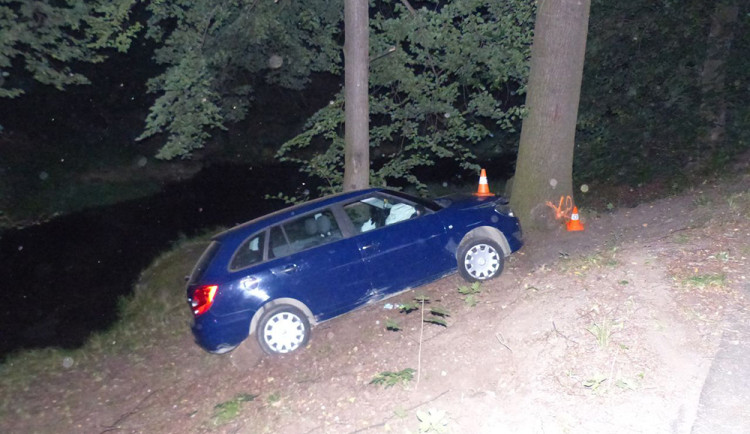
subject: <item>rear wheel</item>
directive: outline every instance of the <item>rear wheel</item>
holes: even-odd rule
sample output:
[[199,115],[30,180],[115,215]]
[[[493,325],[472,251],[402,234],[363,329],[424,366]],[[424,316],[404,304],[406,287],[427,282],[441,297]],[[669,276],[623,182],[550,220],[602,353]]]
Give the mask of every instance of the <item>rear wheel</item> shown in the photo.
[[476,238],[460,247],[458,254],[458,269],[462,277],[466,280],[472,282],[489,280],[501,274],[503,270],[504,262],[504,255],[502,250],[496,242],[488,238]]
[[270,309],[264,313],[259,322],[256,334],[261,348],[268,354],[282,354],[292,352],[303,346],[308,342],[310,333],[310,327],[308,319],[299,309],[289,305],[280,305]]

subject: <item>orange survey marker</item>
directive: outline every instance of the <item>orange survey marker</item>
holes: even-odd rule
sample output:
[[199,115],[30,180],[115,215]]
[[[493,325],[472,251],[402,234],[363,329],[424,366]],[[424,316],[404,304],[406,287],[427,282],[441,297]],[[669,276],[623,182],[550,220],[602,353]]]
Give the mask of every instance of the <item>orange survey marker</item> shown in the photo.
[[553,209],[555,213],[555,220],[569,219],[572,211],[574,210],[574,208],[571,196],[561,196],[560,198],[559,205],[555,206],[554,204],[549,201],[546,202],[546,205]]
[[485,169],[481,169],[479,182],[477,191],[476,195],[481,197],[486,196],[494,196],[489,190],[486,173]]
[[567,231],[583,231],[584,227],[579,218],[578,208],[574,205],[570,220],[567,223]]

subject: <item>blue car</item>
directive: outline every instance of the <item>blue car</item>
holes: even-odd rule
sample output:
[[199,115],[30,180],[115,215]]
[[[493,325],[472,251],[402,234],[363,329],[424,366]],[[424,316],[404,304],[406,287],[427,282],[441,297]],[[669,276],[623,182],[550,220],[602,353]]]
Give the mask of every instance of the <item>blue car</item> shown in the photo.
[[288,353],[306,345],[310,336],[311,326],[357,308],[458,271],[468,281],[485,281],[501,274],[505,258],[522,246],[521,228],[506,199],[493,196],[459,195],[445,197],[432,201],[381,188],[373,188],[329,196],[287,208],[251,221],[216,235],[196,265],[188,280],[187,297],[194,316],[192,330],[199,345],[209,352],[222,353],[232,350],[254,332],[260,346],[268,354]]

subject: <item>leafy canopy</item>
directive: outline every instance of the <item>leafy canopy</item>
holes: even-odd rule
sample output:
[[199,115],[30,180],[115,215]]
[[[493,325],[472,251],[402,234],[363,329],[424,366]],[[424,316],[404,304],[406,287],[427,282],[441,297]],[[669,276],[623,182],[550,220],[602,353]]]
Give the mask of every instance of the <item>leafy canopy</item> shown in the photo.
[[89,83],[88,79],[71,68],[71,64],[77,62],[100,63],[106,58],[102,50],[113,49],[124,53],[129,47],[132,39],[141,28],[140,23],[131,23],[131,10],[138,0],[125,0],[55,1],[3,0],[0,4],[0,97],[16,97],[24,93],[21,79],[12,76],[12,71],[23,69],[38,82],[49,85],[61,90],[70,85]]
[[[592,2],[591,16],[579,116],[575,168],[576,177],[586,181],[598,179],[603,182],[644,182],[656,176],[668,176],[681,173],[694,162],[726,157],[741,148],[747,148],[750,138],[748,126],[750,111],[746,102],[750,94],[747,85],[747,54],[750,47],[750,8],[744,3],[731,40],[731,51],[725,63],[726,83],[723,95],[705,95],[701,89],[701,71],[707,59],[709,32],[716,2],[672,0],[637,0],[622,2],[600,0]],[[701,107],[709,97],[723,99],[727,105],[727,139],[721,148],[712,151],[700,139],[710,127],[701,116]]]
[[339,72],[341,53],[336,41],[340,39],[342,14],[341,3],[322,0],[291,1],[251,0],[154,0],[149,3],[148,37],[161,42],[154,59],[166,69],[148,82],[149,91],[159,94],[148,115],[146,128],[140,139],[167,132],[167,142],[157,156],[161,158],[187,157],[210,137],[210,130],[244,118],[250,105],[255,87],[271,83],[299,90],[309,83],[311,72],[322,71]]
[[[441,159],[456,160],[462,168],[475,169],[472,145],[491,136],[494,131],[514,129],[522,113],[518,95],[523,94],[527,74],[535,6],[529,1],[500,1],[462,0],[450,2],[426,1],[418,11],[404,6],[401,1],[378,2],[377,11],[371,19],[370,48],[370,109],[371,185],[384,185],[399,179],[423,189],[425,185],[415,176],[414,169],[433,165]],[[278,153],[281,160],[298,163],[307,174],[324,179],[323,192],[337,191],[342,182],[344,141],[343,136],[344,106],[343,91],[308,121],[305,131],[282,146]]]

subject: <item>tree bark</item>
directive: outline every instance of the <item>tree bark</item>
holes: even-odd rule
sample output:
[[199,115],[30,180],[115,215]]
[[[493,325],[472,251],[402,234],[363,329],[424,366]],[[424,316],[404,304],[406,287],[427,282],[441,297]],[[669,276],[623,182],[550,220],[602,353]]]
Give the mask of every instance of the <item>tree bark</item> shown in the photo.
[[345,44],[344,48],[345,64],[345,153],[344,190],[348,191],[369,187],[369,113],[368,90],[369,58],[369,21],[368,0],[345,0],[344,8],[345,24]]
[[703,99],[700,112],[707,128],[703,141],[710,151],[715,151],[723,141],[726,124],[727,107],[725,91],[725,66],[730,53],[730,49],[734,38],[734,31],[738,16],[738,4],[734,1],[717,2],[711,18],[711,25],[707,41],[707,51],[700,78]]
[[548,230],[555,227],[554,212],[547,202],[557,205],[561,196],[572,196],[572,168],[577,116],[580,95],[590,7],[590,0],[544,0],[539,3],[535,25],[535,32],[531,55],[531,65],[526,104],[528,114],[523,122],[517,161],[511,196],[513,208],[525,229],[538,230]]

